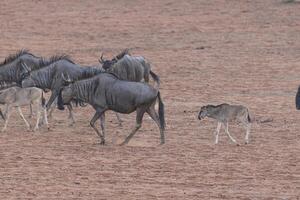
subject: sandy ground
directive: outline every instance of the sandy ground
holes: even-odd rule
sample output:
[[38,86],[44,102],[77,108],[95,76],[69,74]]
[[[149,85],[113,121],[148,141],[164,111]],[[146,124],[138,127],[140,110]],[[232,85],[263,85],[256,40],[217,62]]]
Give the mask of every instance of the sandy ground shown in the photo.
[[[48,132],[45,128],[36,133],[24,131],[24,123],[17,114],[13,114],[7,133],[0,133],[0,199],[300,199],[300,112],[295,109],[294,97],[300,81],[300,3],[285,4],[278,0],[210,0],[191,0],[187,1],[173,0],[132,1],[110,0],[102,1],[90,0],[54,1],[34,0],[30,1],[14,0],[1,0],[0,5],[0,60],[22,48],[27,48],[34,54],[48,57],[55,54],[68,53],[75,62],[85,65],[96,64],[100,54],[104,52],[104,57],[110,57],[125,48],[131,48],[132,55],[144,55],[152,64],[153,71],[160,75],[162,81],[161,90],[166,109],[166,145],[159,146],[159,132],[153,121],[145,117],[143,127],[126,147],[118,146],[128,134],[135,122],[135,113],[128,116],[122,115],[124,126],[119,128],[115,116],[111,111],[107,115],[107,146],[100,146],[98,137],[89,125],[89,121],[94,113],[91,107],[74,109],[77,123],[73,128],[68,126],[67,112],[56,111],[51,122],[52,130]],[[230,129],[232,134],[242,145],[238,146],[231,143],[222,129],[218,146],[213,144],[214,139],[213,132],[216,127],[216,122],[207,119],[200,122],[196,117],[201,106],[209,103],[215,104],[224,102],[247,105],[255,119],[272,119],[270,123],[253,123],[249,145],[243,145],[245,131],[241,127],[231,124]]]

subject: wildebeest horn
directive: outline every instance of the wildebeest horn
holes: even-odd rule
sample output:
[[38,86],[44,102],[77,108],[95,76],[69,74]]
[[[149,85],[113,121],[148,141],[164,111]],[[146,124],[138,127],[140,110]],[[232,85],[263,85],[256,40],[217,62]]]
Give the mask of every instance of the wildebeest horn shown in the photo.
[[104,62],[103,58],[103,54],[102,52],[100,59],[98,60],[100,64],[103,64]]
[[26,63],[21,62],[21,66],[27,71],[25,72],[30,72],[30,69],[28,67]]
[[115,60],[119,60],[123,58],[125,55],[129,55],[129,49],[127,48],[125,49],[120,53],[116,56],[114,58]]
[[63,72],[62,74],[62,78],[65,82],[70,83],[71,81],[71,80],[68,74],[67,75],[67,79],[64,74]]

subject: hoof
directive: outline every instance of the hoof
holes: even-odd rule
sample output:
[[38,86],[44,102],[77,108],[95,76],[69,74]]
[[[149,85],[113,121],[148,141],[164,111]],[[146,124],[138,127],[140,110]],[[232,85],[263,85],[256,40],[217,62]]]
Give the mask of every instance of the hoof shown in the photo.
[[123,141],[125,142],[123,142],[118,146],[123,146],[127,144],[127,142]]
[[235,144],[238,146],[240,146],[240,144],[238,143]]
[[105,141],[101,141],[100,144],[101,145],[105,145]]

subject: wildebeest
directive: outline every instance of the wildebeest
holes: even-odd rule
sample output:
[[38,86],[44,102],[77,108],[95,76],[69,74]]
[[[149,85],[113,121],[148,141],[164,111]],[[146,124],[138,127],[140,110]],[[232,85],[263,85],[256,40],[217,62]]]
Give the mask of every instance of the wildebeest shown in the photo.
[[46,109],[44,108],[45,100],[43,97],[43,92],[41,89],[33,87],[29,88],[22,88],[15,86],[16,87],[11,87],[0,91],[0,104],[5,104],[6,106],[6,113],[4,127],[3,126],[2,132],[6,130],[12,107],[16,107],[20,115],[26,124],[28,130],[30,130],[30,125],[25,118],[21,110],[20,106],[28,105],[31,104],[35,106],[36,106],[37,118],[36,124],[34,130],[35,132],[39,127],[40,114],[41,110],[42,110],[44,114],[44,120],[46,124],[48,129],[49,129],[49,125],[48,125]]
[[198,118],[200,120],[206,117],[212,118],[216,120],[218,123],[217,128],[215,132],[215,144],[219,143],[218,142],[218,138],[219,134],[222,124],[225,126],[225,130],[230,139],[235,143],[237,143],[235,139],[233,139],[228,130],[228,122],[232,121],[236,121],[241,122],[244,128],[246,128],[246,132],[245,141],[246,145],[249,141],[249,137],[251,125],[251,120],[250,116],[249,111],[245,106],[239,105],[231,105],[224,103],[225,104],[215,105],[208,105],[201,107],[201,109],[199,113]]
[[[104,60],[103,57],[103,53],[99,59],[99,63],[103,66],[102,67],[106,72],[115,74],[116,75],[122,80],[138,82],[149,82],[149,76],[150,74],[158,86],[156,87],[159,87],[160,81],[159,76],[154,73],[151,69],[151,66],[149,62],[145,60],[145,58],[141,56],[131,56],[128,49],[126,49],[120,53],[112,59],[110,60]],[[123,125],[121,123],[122,121],[118,114],[116,113],[117,118],[119,122],[119,125]]]
[[104,71],[100,68],[94,67],[83,67],[76,64],[68,58],[63,58],[51,64],[46,67],[31,72],[29,68],[27,67],[26,63],[21,63],[26,75],[22,81],[22,87],[37,87],[43,89],[49,89],[52,93],[50,98],[47,104],[47,111],[55,99],[57,98],[59,90],[63,87],[64,82],[62,79],[62,74],[66,74],[68,76],[72,78],[72,80],[77,80],[91,77]]
[[[0,90],[2,90],[12,87],[18,86],[19,85],[15,82],[1,81],[0,84]],[[30,103],[30,117],[29,115],[30,119],[33,115],[32,105]],[[6,113],[2,114],[4,113],[0,112],[0,115],[4,115],[2,116],[6,115]]]
[[[45,67],[60,60],[64,59],[68,59],[68,55],[56,55],[49,58],[51,59],[46,59],[42,57],[36,56],[31,53],[27,50],[21,50],[17,52],[17,53],[9,55],[1,64],[0,62],[0,83],[6,82],[7,83],[12,83],[14,84],[9,87],[16,85],[17,85],[21,86],[21,82],[23,78],[27,75],[28,71],[32,72],[32,71],[40,69]],[[69,116],[73,116],[72,111],[72,107],[68,105],[69,112]],[[74,119],[71,118],[72,122],[72,124],[74,123]],[[26,68],[22,67],[26,64]],[[31,117],[32,115],[32,108],[31,110]]]
[[[123,145],[128,143],[141,126],[144,113],[147,112],[156,123],[160,130],[161,144],[165,144],[164,132],[165,126],[164,111],[164,107],[159,90],[147,84],[139,82],[134,82],[119,80],[115,75],[108,73],[102,73],[94,77],[85,80],[77,81],[65,87],[60,91],[58,99],[58,108],[63,110],[63,103],[69,102],[73,99],[75,99],[88,103],[97,111],[90,122],[90,124],[99,136],[101,139],[101,144],[105,144],[105,130],[104,126],[105,120],[105,112],[108,110],[126,114],[136,111],[136,126],[122,144]],[[95,122],[100,118],[102,133],[102,135],[95,126]],[[154,107],[157,99],[159,103],[159,116],[156,112]],[[67,78],[66,82],[70,82],[70,78]]]
[[116,56],[111,60],[104,60],[103,57],[103,53],[100,58],[99,61],[101,65],[102,63],[102,67],[106,72],[110,72],[115,74],[122,80],[132,81],[139,82],[143,81],[148,83],[149,81],[149,76],[150,74],[159,87],[160,81],[158,76],[151,70],[151,66],[150,64],[144,57],[140,56],[132,56],[128,54],[128,49],[126,49]]
[[300,110],[300,87],[299,85],[298,89],[295,100],[296,108],[298,110]]
[[26,63],[26,64],[31,71],[41,68],[47,65],[54,60],[53,59],[47,60],[41,57],[36,56],[31,53],[27,50],[21,50],[14,54],[10,55],[1,63],[0,64],[0,81],[15,82],[19,84],[22,79],[23,73],[24,73],[23,68],[20,63]]

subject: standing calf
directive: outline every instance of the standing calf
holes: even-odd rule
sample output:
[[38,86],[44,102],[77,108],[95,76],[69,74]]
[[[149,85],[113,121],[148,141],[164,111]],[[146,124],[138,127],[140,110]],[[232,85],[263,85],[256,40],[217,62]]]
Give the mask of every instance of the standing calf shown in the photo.
[[237,144],[236,140],[231,136],[228,130],[228,122],[233,121],[237,121],[241,122],[243,126],[246,130],[245,143],[248,144],[251,124],[251,119],[249,114],[249,110],[245,107],[240,105],[231,105],[224,103],[226,104],[221,104],[216,106],[212,105],[202,106],[198,116],[199,121],[200,120],[206,117],[207,117],[215,119],[218,123],[217,128],[215,132],[215,144],[219,143],[218,142],[218,138],[219,134],[222,124],[225,126],[225,130],[227,134],[232,141]]
[[6,109],[5,123],[2,132],[6,130],[12,107],[16,107],[20,115],[26,124],[28,130],[30,130],[30,125],[25,118],[21,110],[20,106],[28,105],[32,104],[30,105],[36,106],[37,114],[37,121],[34,130],[35,131],[39,128],[40,112],[42,109],[44,113],[44,119],[48,129],[49,129],[46,110],[44,106],[45,101],[43,97],[43,92],[41,89],[33,87],[27,88],[14,87],[10,87],[10,88],[3,90],[0,91],[0,104],[4,104],[7,106]]

